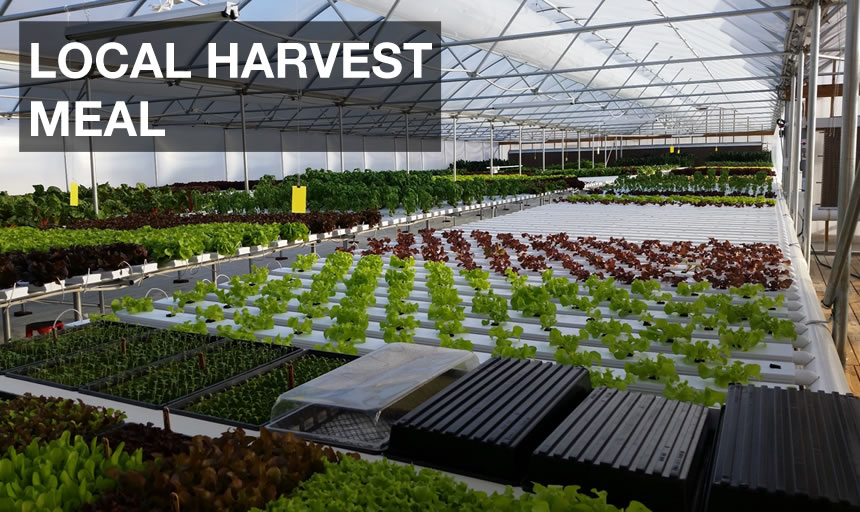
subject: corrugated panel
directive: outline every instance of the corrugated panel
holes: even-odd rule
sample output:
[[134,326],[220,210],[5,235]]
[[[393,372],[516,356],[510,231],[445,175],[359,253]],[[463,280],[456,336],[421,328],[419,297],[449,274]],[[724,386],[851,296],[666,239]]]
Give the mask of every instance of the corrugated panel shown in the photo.
[[538,448],[530,460],[528,478],[532,482],[544,484],[579,485],[586,489],[597,488],[606,490],[615,506],[624,506],[630,500],[639,500],[654,511],[692,511],[698,499],[718,417],[716,410],[652,395],[606,388],[599,388],[590,394]]
[[586,395],[591,389],[588,372],[582,368],[535,361],[493,358],[396,422],[392,428],[389,454],[398,459],[457,471],[507,483],[519,483],[525,471],[525,464],[530,453]]
[[734,386],[730,389],[718,435],[711,493],[708,510],[713,512],[729,510],[736,512],[770,510],[793,511],[835,511],[860,510],[860,399],[851,395],[754,387]]

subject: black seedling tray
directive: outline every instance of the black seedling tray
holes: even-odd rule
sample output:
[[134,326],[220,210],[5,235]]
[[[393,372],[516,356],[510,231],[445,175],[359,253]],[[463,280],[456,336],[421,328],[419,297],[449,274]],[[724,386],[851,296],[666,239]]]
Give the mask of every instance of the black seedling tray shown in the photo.
[[449,370],[396,402],[381,412],[378,418],[373,418],[365,412],[316,404],[308,404],[291,411],[268,424],[266,428],[274,432],[290,433],[309,440],[349,449],[359,450],[368,453],[382,453],[388,447],[392,423],[406,414],[462,377],[465,372],[458,370]]
[[711,512],[730,510],[734,512],[777,510],[784,512],[807,512],[860,511],[860,398],[851,395],[748,386],[730,386],[717,437],[716,451],[707,510]]
[[[63,363],[71,358],[75,358],[85,354],[105,350],[117,341],[112,341],[104,344],[69,353],[59,357],[25,365],[9,370],[6,376],[11,378],[72,391],[78,391],[91,383],[85,383],[75,386],[71,386],[52,381],[31,377],[28,373],[38,367],[45,367],[49,368]],[[199,336],[201,341],[199,346],[180,354],[176,354],[160,360],[152,361],[143,366],[127,370],[125,371],[134,371],[140,368],[146,368],[157,365],[174,358],[191,352],[196,353],[203,347],[218,340],[216,337],[189,333],[182,333],[191,336]],[[139,342],[144,341],[154,334],[155,329],[147,328],[147,332],[142,336],[129,341]]]
[[99,380],[81,387],[78,392],[89,395],[151,409],[162,409],[171,403],[179,401],[200,391],[199,390],[161,404],[153,404],[110,394],[102,391],[107,388],[137,378],[153,368],[158,368],[177,361],[196,357],[197,352],[205,352],[226,344],[239,344],[246,345],[252,350],[258,347],[279,347],[284,351],[284,355],[270,362],[236,375],[233,378],[247,374],[259,368],[265,368],[281,361],[300,349],[284,345],[273,345],[260,342],[219,338],[197,349],[193,349],[184,353],[169,357],[150,365]]
[[188,396],[172,402],[168,405],[172,414],[184,416],[206,421],[216,422],[249,430],[258,430],[270,421],[259,424],[252,424],[199,413],[184,409],[191,406],[203,398],[220,393],[238,385],[242,384],[268,372],[274,371],[303,357],[310,355],[334,359],[351,360],[357,359],[359,356],[346,354],[342,354],[316,350],[300,350],[287,357],[267,366],[261,367],[246,373],[221,382]]
[[533,482],[548,485],[579,485],[585,489],[597,488],[606,491],[615,506],[622,507],[632,500],[639,500],[652,510],[675,512],[699,510],[704,498],[702,491],[710,462],[719,415],[718,410],[648,394],[605,388],[599,388],[591,393],[540,445],[529,460],[526,487],[530,489]]
[[0,400],[10,400],[18,398],[18,395],[2,391],[0,391]]
[[537,446],[585,397],[591,389],[589,373],[583,368],[537,361],[502,358],[492,358],[457,382],[394,423],[388,456],[400,460],[466,474],[508,484],[519,484],[524,474],[529,455]]
[[[155,330],[150,327],[126,324],[101,322],[79,325],[56,331],[59,339],[66,335],[82,330],[90,329],[94,327],[99,327],[107,324],[114,327],[142,329],[150,331]],[[52,360],[50,358],[40,360],[10,368],[4,370],[0,368],[0,375],[6,375],[17,372],[26,367],[44,363]],[[22,338],[14,341],[23,341],[27,343],[34,342],[38,342],[53,337],[53,334],[50,332],[45,334],[32,337],[33,338]],[[78,353],[98,348],[111,342],[105,342],[105,343],[87,348],[70,352],[60,357],[64,357]]]

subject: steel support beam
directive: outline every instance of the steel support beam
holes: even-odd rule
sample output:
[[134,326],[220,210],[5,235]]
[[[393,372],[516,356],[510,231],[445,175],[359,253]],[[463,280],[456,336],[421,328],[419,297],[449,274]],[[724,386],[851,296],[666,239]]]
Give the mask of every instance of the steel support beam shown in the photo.
[[18,21],[27,19],[52,15],[69,13],[75,11],[86,10],[123,3],[131,2],[135,0],[93,0],[93,1],[69,4],[38,10],[0,16],[0,22]]
[[405,123],[405,130],[406,152],[406,171],[408,175],[411,171],[410,166],[410,156],[409,151],[410,151],[409,128],[409,113],[404,111]]
[[802,95],[804,79],[804,53],[802,51],[798,53],[796,75],[797,98],[794,104],[794,114],[793,116],[794,130],[792,134],[793,152],[793,165],[790,170],[791,174],[792,191],[791,200],[791,211],[794,217],[796,233],[801,214],[799,201],[801,184],[800,168],[801,156],[801,150],[803,127],[803,104]]
[[[822,303],[834,306],[833,319],[833,337],[840,360],[845,365],[849,303],[850,274],[847,270],[850,264],[853,236],[856,228],[860,203],[860,180],[854,180],[857,140],[857,122],[844,123],[841,129],[840,168],[840,195],[838,203],[838,227],[837,247],[830,278]],[[846,49],[844,66],[842,112],[842,119],[856,119],[858,112],[858,89],[860,85],[860,29],[860,3],[856,0],[848,0],[845,22]]]
[[518,163],[518,167],[519,175],[522,175],[522,169],[523,167],[522,163],[522,159],[523,143],[522,142],[523,128],[521,124],[519,127],[519,142]]
[[546,127],[542,128],[542,170],[545,171],[546,169]]
[[241,125],[241,135],[243,159],[244,185],[246,192],[250,192],[249,179],[249,171],[247,150],[246,117],[245,110],[244,93],[239,94]]
[[493,125],[494,124],[490,123],[490,135],[489,154],[490,174],[493,175],[495,174],[494,163],[494,147],[493,149],[494,141],[494,132]]
[[457,177],[457,123],[458,121],[456,116],[453,119],[453,178],[456,183]]
[[803,224],[801,246],[803,255],[807,262],[810,262],[812,235],[812,213],[814,206],[814,202],[816,146],[816,130],[818,70],[820,47],[821,11],[820,0],[814,0],[810,15],[811,31],[807,101],[806,150],[806,181],[803,214]]
[[578,130],[577,133],[577,170],[581,169],[581,134]]
[[[97,181],[92,136],[88,136],[89,161],[90,165],[92,193],[94,212],[97,218],[99,215],[99,208],[98,185]],[[86,91],[87,101],[92,101],[90,77],[86,77]],[[87,121],[87,128],[92,129],[92,123]]]
[[511,34],[492,37],[442,42],[438,47],[468,46],[485,45],[505,41],[513,41],[534,38],[538,38],[608,30],[613,30],[641,26],[658,25],[714,19],[721,19],[740,16],[741,17],[780,12],[807,9],[802,6],[792,6],[774,6],[688,15],[669,17],[671,16],[642,20],[635,20],[599,25],[577,26],[556,30],[526,33]]
[[339,128],[339,142],[340,164],[341,172],[345,172],[344,144],[343,114],[343,106],[338,104]]
[[563,130],[562,132],[561,149],[561,166],[562,172],[565,168],[565,150],[566,140],[567,130]]

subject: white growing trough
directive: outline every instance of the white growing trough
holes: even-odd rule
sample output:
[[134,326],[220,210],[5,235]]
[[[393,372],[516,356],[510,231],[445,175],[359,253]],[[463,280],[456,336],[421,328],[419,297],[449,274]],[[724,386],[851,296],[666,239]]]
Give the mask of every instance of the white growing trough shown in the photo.
[[[782,207],[750,208],[562,204],[545,206],[461,226],[465,238],[472,243],[476,263],[488,270],[487,261],[468,233],[474,229],[488,231],[494,234],[527,232],[531,234],[566,232],[571,236],[595,236],[602,239],[623,237],[632,242],[658,238],[665,243],[686,240],[702,242],[715,238],[736,243],[761,242],[777,244],[792,261],[790,273],[793,284],[781,293],[785,296],[785,305],[772,314],[794,321],[798,337],[794,342],[766,337],[765,344],[747,352],[733,352],[730,359],[761,366],[762,384],[781,386],[800,386],[830,391],[845,391],[847,387],[827,330],[815,323],[821,314],[805,270],[796,267],[803,264],[791,235],[782,219]],[[471,313],[471,300],[475,293],[455,268],[456,287],[466,309],[467,318],[462,324],[470,331],[464,336],[471,341],[481,360],[488,358],[495,345],[479,315]],[[415,331],[414,342],[437,346],[438,334],[427,314],[430,303],[425,281],[426,272],[418,253],[414,291],[409,298],[420,305],[415,317],[422,324]],[[171,298],[156,301],[156,311],[134,315],[119,313],[123,320],[152,326],[165,327],[195,319],[194,308],[218,303],[213,294],[206,301],[185,305],[185,312],[169,318],[166,309],[175,304]],[[548,344],[548,335],[534,318],[526,318],[512,309],[506,329],[518,324],[524,331],[521,343],[536,346],[538,358],[552,360],[555,349]],[[366,353],[384,345],[382,328],[388,292],[383,278],[375,291],[377,305],[368,309],[370,322],[365,343],[358,345],[359,353]],[[661,355],[674,359],[680,377],[696,388],[717,387],[699,377],[695,365],[687,364],[666,345],[653,343],[649,350],[636,357]],[[581,311],[558,307],[556,327],[566,334],[573,334],[586,325],[586,315]],[[313,332],[294,338],[294,345],[308,348],[327,343],[322,332],[334,322],[327,317],[313,321]],[[623,376],[624,363],[636,359],[616,360],[598,340],[581,342],[582,349],[598,351],[602,358],[601,365]],[[297,315],[298,300],[290,301],[287,313],[275,316],[275,329],[255,333],[260,338],[291,334],[286,319]],[[496,294],[510,298],[510,286],[501,275],[491,273],[492,289]],[[718,334],[714,331],[696,330],[693,339],[718,343]],[[312,274],[324,265],[321,259],[311,272],[297,274],[304,290],[310,286]],[[662,385],[648,381],[640,381],[631,387],[658,392]],[[655,318],[666,317],[660,305],[649,302],[649,311]],[[557,276],[570,276],[558,263],[547,261]],[[269,279],[278,279],[293,270],[285,268],[271,271]],[[340,282],[331,303],[335,304],[343,297],[344,285]],[[631,324],[635,332],[644,328],[639,319],[620,319]],[[530,284],[538,284],[541,278],[537,272],[528,272]],[[602,307],[603,318],[619,318],[614,313]],[[226,309],[224,324],[231,324],[232,310]],[[248,298],[249,312],[256,312],[251,304],[257,297]],[[209,324],[209,331],[215,334],[218,323]],[[449,266],[457,264],[449,251]],[[672,287],[664,284],[663,291],[674,292]],[[415,248],[422,245],[418,235]],[[386,255],[384,272],[389,267]],[[581,286],[580,294],[589,293]],[[589,265],[582,258],[579,263]],[[723,293],[715,290],[705,293]]]

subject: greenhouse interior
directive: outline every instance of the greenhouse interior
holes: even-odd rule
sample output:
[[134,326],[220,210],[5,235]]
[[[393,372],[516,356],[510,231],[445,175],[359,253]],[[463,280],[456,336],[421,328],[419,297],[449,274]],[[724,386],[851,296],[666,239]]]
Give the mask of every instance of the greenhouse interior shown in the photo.
[[283,512],[431,511],[632,512],[860,511],[860,282],[858,104],[860,97],[860,0],[236,0],[0,0],[0,512],[144,511]]

